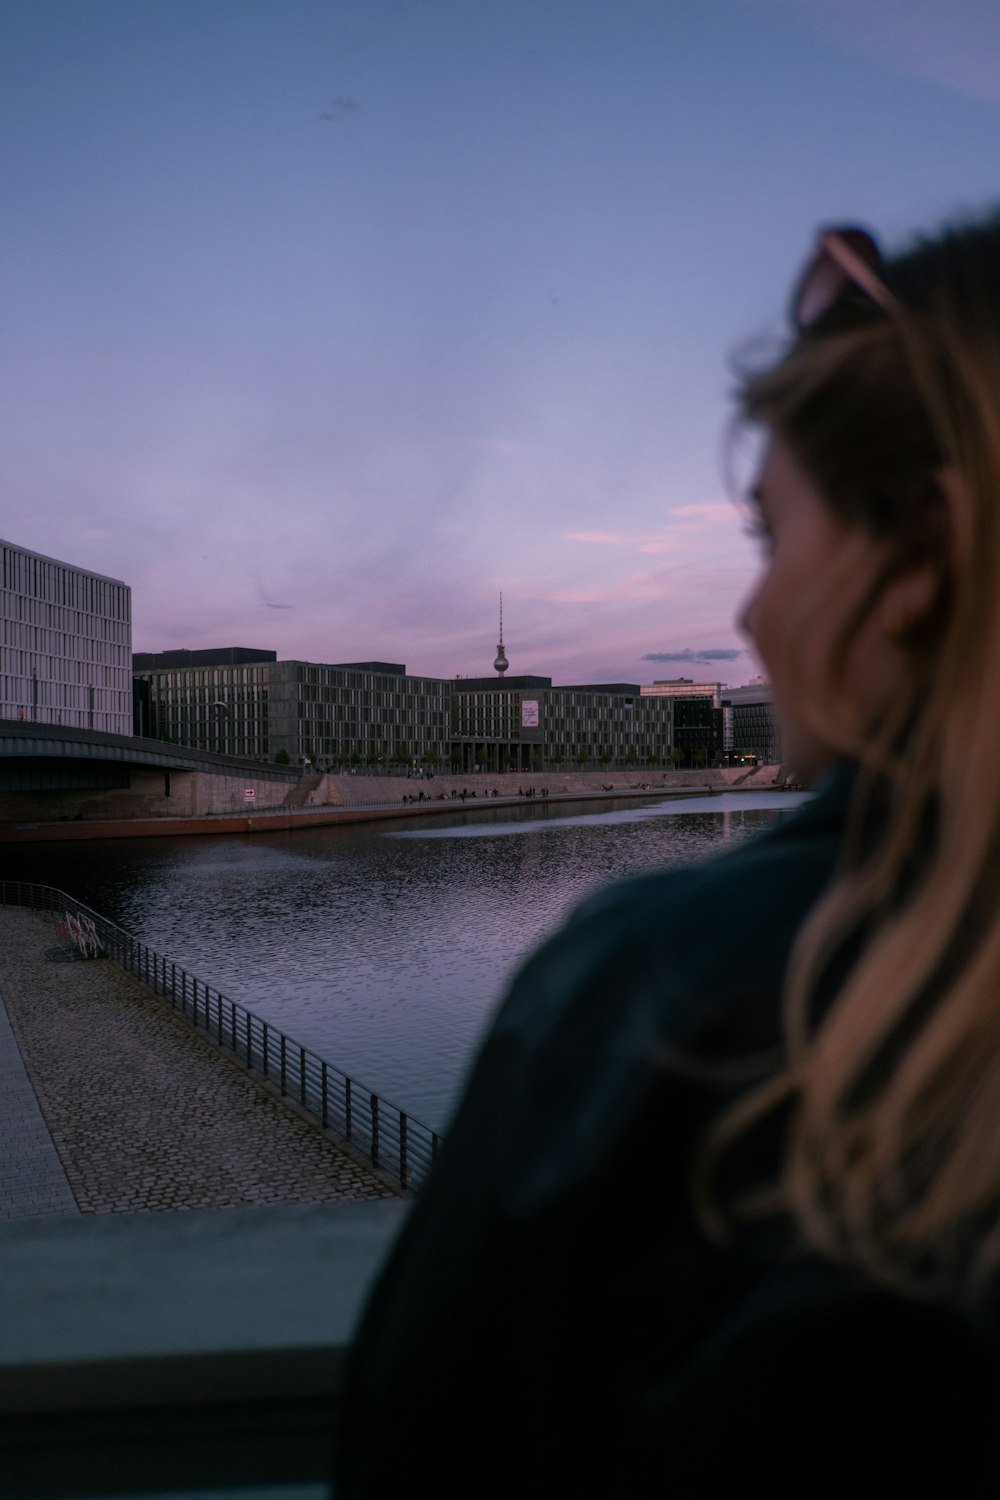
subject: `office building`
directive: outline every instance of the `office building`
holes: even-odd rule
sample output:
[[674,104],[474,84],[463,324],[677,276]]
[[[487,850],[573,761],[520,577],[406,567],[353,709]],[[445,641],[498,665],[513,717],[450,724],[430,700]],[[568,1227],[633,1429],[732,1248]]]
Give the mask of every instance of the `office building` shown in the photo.
[[403,768],[412,764],[471,771],[669,766],[674,712],[672,699],[643,697],[637,684],[572,685],[554,688],[549,677],[495,675],[491,677],[444,679],[408,675],[403,664],[373,661],[332,664],[276,660],[275,653],[238,648],[135,655],[137,694],[152,736],[228,754],[332,768]]
[[740,688],[726,688],[722,690],[724,750],[728,759],[739,761],[755,759],[762,764],[779,764],[781,760],[781,749],[770,684],[759,680]]
[[127,584],[0,540],[0,718],[126,734],[132,733],[133,709],[131,630],[131,592]]
[[638,684],[571,685],[554,687],[549,677],[506,677],[460,678],[451,683],[452,764],[458,769],[517,770],[560,770],[669,765],[673,723],[671,699],[643,698]]
[[404,665],[374,661],[334,664],[276,660],[276,652],[234,647],[200,651],[136,654],[136,676],[148,694],[150,733],[173,742],[235,755],[300,764],[307,761],[318,767],[403,767],[416,761],[425,765],[447,764],[449,756],[449,684],[438,679],[408,676]]

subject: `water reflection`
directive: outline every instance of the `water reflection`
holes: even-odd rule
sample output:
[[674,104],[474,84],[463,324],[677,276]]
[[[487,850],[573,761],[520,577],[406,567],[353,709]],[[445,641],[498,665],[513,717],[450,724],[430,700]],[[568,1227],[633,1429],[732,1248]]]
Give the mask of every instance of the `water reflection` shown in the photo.
[[440,1126],[477,1040],[517,962],[591,889],[624,874],[701,858],[725,841],[749,836],[802,800],[790,794],[753,795],[581,810],[535,803],[511,813],[457,810],[441,822],[385,824],[226,838],[140,840],[18,849],[12,874],[61,886],[428,1123]]

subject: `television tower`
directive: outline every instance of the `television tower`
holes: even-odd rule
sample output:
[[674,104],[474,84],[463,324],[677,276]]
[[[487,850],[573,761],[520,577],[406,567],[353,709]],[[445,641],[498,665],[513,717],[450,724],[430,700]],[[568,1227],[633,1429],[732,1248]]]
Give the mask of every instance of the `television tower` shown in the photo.
[[499,642],[497,648],[497,655],[493,664],[495,669],[502,679],[503,673],[507,670],[509,663],[504,649],[502,617],[502,591],[500,597],[500,621]]

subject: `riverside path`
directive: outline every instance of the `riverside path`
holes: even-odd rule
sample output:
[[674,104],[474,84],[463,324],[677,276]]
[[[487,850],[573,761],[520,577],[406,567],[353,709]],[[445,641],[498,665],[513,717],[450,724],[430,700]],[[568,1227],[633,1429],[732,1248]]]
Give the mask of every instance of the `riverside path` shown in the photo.
[[153,1211],[245,1205],[325,1203],[396,1196],[395,1190],[254,1081],[140,983],[104,959],[67,961],[50,919],[31,911],[0,909],[0,1220],[59,1214]]

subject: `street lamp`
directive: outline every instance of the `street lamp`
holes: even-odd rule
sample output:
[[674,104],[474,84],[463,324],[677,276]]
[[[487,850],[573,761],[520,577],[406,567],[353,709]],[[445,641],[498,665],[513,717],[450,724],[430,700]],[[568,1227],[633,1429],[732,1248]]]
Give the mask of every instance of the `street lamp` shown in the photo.
[[210,705],[213,709],[222,711],[220,715],[217,713],[215,721],[216,733],[216,753],[222,753],[221,714],[230,717],[230,709],[228,704],[222,700],[213,700]]

